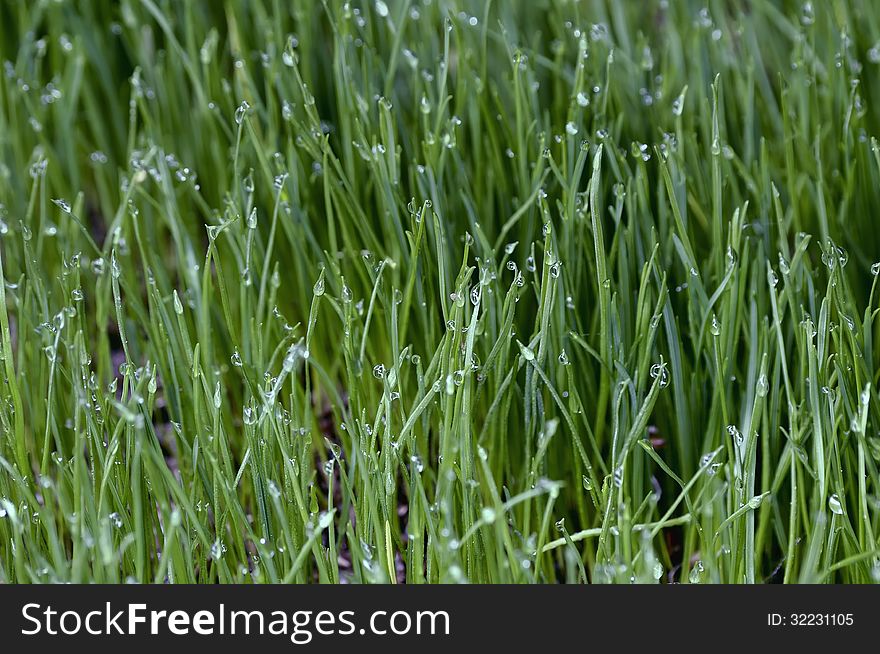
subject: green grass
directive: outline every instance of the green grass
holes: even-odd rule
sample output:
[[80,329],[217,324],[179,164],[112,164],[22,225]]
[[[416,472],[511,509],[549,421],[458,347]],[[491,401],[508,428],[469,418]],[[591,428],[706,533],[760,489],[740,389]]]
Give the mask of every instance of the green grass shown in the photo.
[[880,423],[877,262],[880,257],[880,7],[875,2],[667,1],[231,1],[2,2],[0,10],[0,433],[0,582],[505,582],[858,583],[880,581]]

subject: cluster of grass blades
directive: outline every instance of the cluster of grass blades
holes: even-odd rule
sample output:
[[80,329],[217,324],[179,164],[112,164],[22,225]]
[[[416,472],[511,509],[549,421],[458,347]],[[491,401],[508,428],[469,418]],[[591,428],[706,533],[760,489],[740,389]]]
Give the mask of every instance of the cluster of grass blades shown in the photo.
[[880,8],[873,2],[539,0],[532,2],[425,0],[190,2],[135,0],[79,2],[0,2],[0,582],[649,583],[860,583],[880,580],[880,403],[876,321],[880,196]]

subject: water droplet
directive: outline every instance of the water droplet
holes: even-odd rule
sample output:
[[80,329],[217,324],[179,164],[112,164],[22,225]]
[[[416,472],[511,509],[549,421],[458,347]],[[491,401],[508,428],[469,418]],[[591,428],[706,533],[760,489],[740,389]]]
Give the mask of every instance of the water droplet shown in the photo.
[[313,287],[313,292],[316,297],[323,296],[325,291],[325,283],[323,270],[318,279],[315,283]]
[[688,576],[689,582],[693,584],[697,584],[701,583],[704,570],[704,566],[701,560],[698,560],[690,571]]
[[647,144],[635,141],[631,143],[631,155],[635,158],[640,158],[645,161],[647,161],[650,159],[650,155]]
[[780,272],[784,275],[788,275],[790,271],[790,267],[788,262],[780,251],[779,256],[779,266]]
[[[292,121],[294,114],[294,105],[286,100],[282,102],[282,118],[286,121]],[[293,55],[290,55],[289,58],[290,64],[287,63],[288,59],[284,57],[287,53],[282,54],[282,58],[285,64],[292,66],[294,62]]]
[[713,313],[712,319],[710,325],[710,331],[713,336],[719,336],[721,332],[721,325],[716,316]]
[[256,423],[257,417],[257,413],[255,409],[251,407],[244,407],[242,417],[244,425],[252,425]]
[[565,127],[566,133],[572,136],[576,135],[578,132],[578,128],[573,122],[569,121]]
[[654,580],[658,580],[662,578],[664,572],[664,568],[661,562],[655,561],[652,571]]
[[69,203],[64,199],[56,198],[51,201],[65,213],[71,213],[71,207]]
[[385,2],[381,0],[377,0],[375,3],[376,13],[381,17],[387,17],[389,14],[389,9]]
[[829,244],[828,249],[822,253],[821,258],[822,261],[829,270],[834,270],[839,261],[839,257],[837,255],[837,248],[833,244]]
[[570,362],[567,355],[565,350],[563,348],[558,356],[558,360],[560,364],[566,366],[570,365]]
[[768,394],[769,388],[769,383],[766,374],[761,374],[758,379],[756,383],[756,392],[759,397],[764,397]]
[[735,266],[738,260],[738,253],[729,245],[726,252],[727,263],[729,268]]
[[383,379],[385,375],[386,370],[384,365],[380,363],[374,366],[372,370],[373,376],[377,379]]
[[828,500],[829,509],[834,513],[839,515],[843,515],[844,511],[839,496],[835,493],[830,496]]
[[736,445],[741,446],[744,442],[744,438],[742,434],[735,425],[728,425],[727,429],[728,435],[732,438]]
[[242,367],[242,360],[239,352],[237,348],[236,348],[231,356],[231,362],[233,366],[238,367]]
[[668,375],[665,364],[655,363],[650,369],[650,376],[654,379],[659,379],[659,384],[661,388],[667,386],[669,382],[668,379]]
[[683,110],[684,106],[684,94],[682,93],[673,100],[672,107],[672,111],[673,115],[677,117],[682,115]]
[[247,218],[246,224],[249,229],[255,229],[257,226],[257,208],[253,207]]
[[240,105],[236,109],[234,115],[234,119],[236,124],[241,125],[250,108],[250,104],[246,101],[242,101]]
[[806,26],[812,25],[815,20],[815,16],[812,2],[806,2],[802,5],[801,12],[801,23]]
[[654,69],[654,60],[652,52],[649,46],[645,45],[643,49],[642,54],[642,58],[641,65],[644,70],[648,71]]
[[589,97],[585,93],[579,92],[576,97],[577,104],[582,107],[587,107],[590,103]]
[[310,354],[301,343],[296,343],[289,348],[282,363],[282,368],[286,374],[293,371],[298,361],[308,359]]
[[35,179],[40,177],[44,175],[48,164],[48,160],[44,159],[40,159],[30,166],[29,172],[30,176]]

